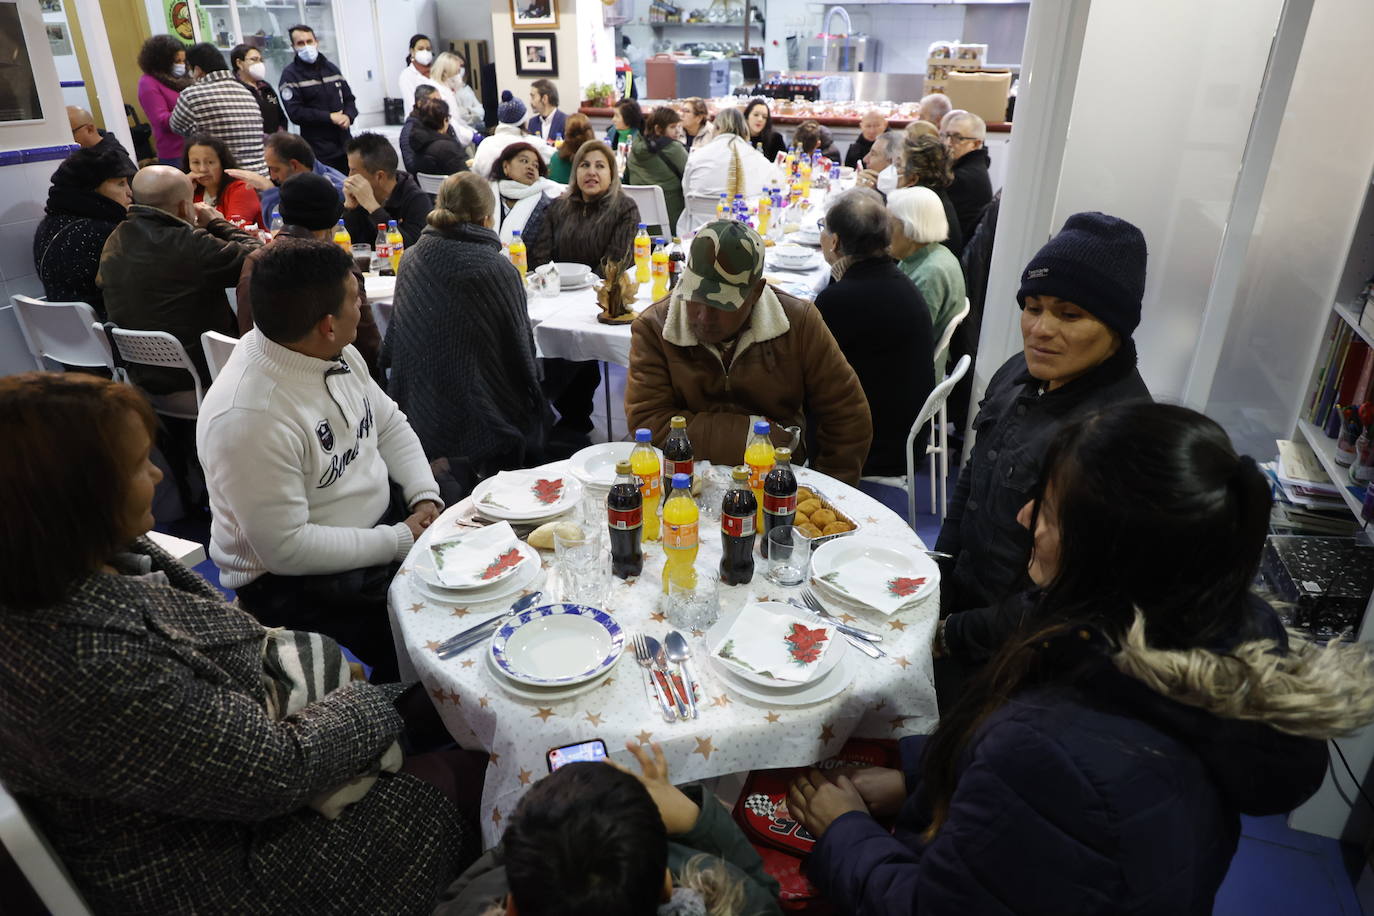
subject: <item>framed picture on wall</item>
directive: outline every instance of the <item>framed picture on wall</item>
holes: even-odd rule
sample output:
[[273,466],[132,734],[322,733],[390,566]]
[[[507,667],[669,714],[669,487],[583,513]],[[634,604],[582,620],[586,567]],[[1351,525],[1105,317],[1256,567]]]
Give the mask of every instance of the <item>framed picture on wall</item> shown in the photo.
[[558,66],[555,34],[551,32],[519,34],[514,35],[515,51],[515,62],[517,75],[525,77],[558,77]]
[[513,29],[536,29],[557,27],[558,21],[557,0],[509,0],[511,10]]

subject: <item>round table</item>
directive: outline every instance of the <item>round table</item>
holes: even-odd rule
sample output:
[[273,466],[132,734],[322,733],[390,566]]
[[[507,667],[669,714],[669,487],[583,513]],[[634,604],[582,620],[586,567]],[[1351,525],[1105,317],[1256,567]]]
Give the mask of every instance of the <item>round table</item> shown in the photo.
[[[881,632],[887,659],[871,660],[854,651],[858,671],[852,684],[835,698],[809,706],[770,709],[726,690],[712,669],[700,636],[689,632],[696,676],[704,694],[699,719],[666,723],[646,701],[641,670],[627,651],[606,681],[586,694],[541,707],[506,693],[483,658],[487,643],[444,661],[434,651],[444,639],[507,608],[509,600],[463,607],[437,603],[415,587],[410,565],[434,537],[452,533],[456,516],[467,508],[466,501],[448,509],[419,540],[390,587],[389,607],[403,675],[422,681],[454,739],[463,747],[492,753],[483,792],[482,827],[485,845],[495,844],[522,794],[548,771],[544,754],[551,748],[594,738],[603,739],[613,759],[633,767],[625,742],[660,741],[678,783],[756,769],[807,765],[835,753],[852,736],[890,738],[930,732],[938,720],[930,648],[938,614],[938,589],[913,609],[890,617],[875,614],[848,618],[858,626]],[[661,640],[671,628],[658,609],[664,553],[659,543],[646,544],[643,574],[629,583],[614,578],[605,607],[629,632],[642,631]],[[798,482],[823,494],[859,524],[861,534],[921,547],[921,541],[898,515],[863,493],[813,470],[798,468]],[[799,591],[777,587],[763,578],[760,560],[752,584],[719,588],[722,612],[742,605],[750,596],[782,598]],[[720,557],[719,523],[704,510],[697,574],[713,577]],[[545,590],[544,601],[559,600],[551,550],[543,552],[544,570],[532,587]],[[541,467],[544,473],[564,473],[566,461]]]

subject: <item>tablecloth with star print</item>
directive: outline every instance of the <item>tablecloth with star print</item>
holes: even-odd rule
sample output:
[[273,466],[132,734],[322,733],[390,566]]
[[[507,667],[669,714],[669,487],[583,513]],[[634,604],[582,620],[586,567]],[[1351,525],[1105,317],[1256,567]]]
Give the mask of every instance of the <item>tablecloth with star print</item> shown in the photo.
[[[857,672],[853,683],[836,697],[810,706],[770,708],[727,690],[712,670],[700,633],[687,633],[703,695],[699,719],[667,723],[647,700],[641,671],[628,648],[604,683],[587,693],[542,707],[504,691],[482,656],[486,644],[444,661],[434,651],[444,639],[507,608],[511,599],[466,607],[436,602],[412,584],[410,563],[433,537],[451,533],[454,519],[468,507],[461,503],[448,509],[418,542],[390,588],[389,607],[403,673],[423,682],[454,739],[465,748],[487,750],[491,756],[484,787],[481,824],[485,846],[494,845],[524,792],[547,772],[548,749],[601,737],[614,760],[633,768],[635,764],[624,748],[626,742],[661,742],[675,783],[758,769],[807,765],[835,753],[851,736],[891,738],[931,732],[938,720],[930,649],[938,614],[938,589],[912,609],[886,618],[876,612],[844,620],[882,633],[886,659],[871,660],[854,650]],[[661,640],[671,628],[658,607],[662,589],[663,550],[658,543],[646,544],[643,574],[627,583],[614,578],[605,607],[629,632],[642,631]],[[870,496],[811,469],[798,468],[799,482],[818,491],[860,524],[861,535],[924,547],[903,519]],[[719,588],[722,613],[753,597],[785,598],[798,592],[773,585],[763,577],[764,562],[756,560],[756,575],[749,585]],[[703,513],[698,575],[714,575],[720,556],[719,522]],[[560,599],[552,551],[540,552],[547,568],[530,588],[543,588],[545,602]],[[566,461],[541,467],[543,473],[562,473]]]

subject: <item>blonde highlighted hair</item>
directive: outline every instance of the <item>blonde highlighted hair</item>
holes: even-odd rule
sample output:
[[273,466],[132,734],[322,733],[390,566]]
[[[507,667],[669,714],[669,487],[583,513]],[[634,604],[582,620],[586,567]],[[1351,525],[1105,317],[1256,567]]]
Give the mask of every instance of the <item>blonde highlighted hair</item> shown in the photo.
[[435,207],[427,216],[428,225],[440,231],[449,231],[464,223],[483,224],[493,211],[495,201],[489,182],[469,170],[448,176],[441,185],[436,197]]

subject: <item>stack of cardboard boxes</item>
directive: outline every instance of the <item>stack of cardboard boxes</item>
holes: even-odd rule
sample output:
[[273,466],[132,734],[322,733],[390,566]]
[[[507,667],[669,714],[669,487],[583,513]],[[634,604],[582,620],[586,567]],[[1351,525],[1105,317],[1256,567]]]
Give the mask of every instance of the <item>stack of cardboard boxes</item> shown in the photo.
[[979,115],[987,124],[1006,121],[1007,103],[1011,80],[1011,71],[986,68],[987,45],[955,42],[935,42],[930,46],[924,88],[924,94],[943,93],[949,96],[955,108],[966,110]]

